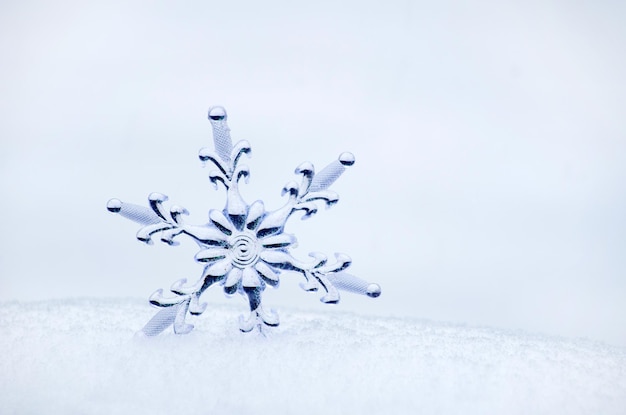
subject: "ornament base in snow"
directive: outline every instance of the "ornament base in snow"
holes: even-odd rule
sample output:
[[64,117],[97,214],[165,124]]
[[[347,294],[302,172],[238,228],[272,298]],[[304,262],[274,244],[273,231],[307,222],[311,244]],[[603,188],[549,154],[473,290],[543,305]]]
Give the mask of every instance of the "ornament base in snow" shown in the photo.
[[351,153],[342,153],[336,160],[317,173],[311,163],[305,161],[295,169],[295,174],[301,176],[301,182],[289,181],[281,192],[288,197],[286,203],[276,210],[266,210],[264,203],[258,200],[249,205],[243,200],[238,187],[242,179],[247,182],[250,174],[249,167],[241,163],[243,155],[251,155],[251,145],[244,139],[232,145],[225,108],[215,106],[209,110],[208,116],[213,128],[214,151],[204,148],[199,151],[199,158],[204,164],[209,163],[217,169],[210,171],[209,178],[216,189],[221,185],[226,191],[226,207],[222,210],[210,209],[208,223],[201,225],[188,225],[182,218],[189,213],[181,206],[173,205],[167,210],[163,205],[168,196],[158,193],[149,194],[149,208],[110,199],[106,209],[142,225],[137,234],[138,240],[152,245],[154,236],[159,236],[161,241],[170,245],[178,245],[176,238],[184,234],[192,239],[201,247],[194,259],[205,265],[199,281],[190,284],[184,279],[174,282],[167,297],[160,288],[150,296],[150,303],[161,309],[141,330],[148,336],[156,336],[171,325],[177,334],[189,333],[194,326],[186,323],[187,314],[198,315],[205,311],[207,304],[199,302],[201,296],[211,285],[220,285],[229,296],[238,293],[247,297],[251,314],[239,318],[240,331],[247,332],[266,326],[277,326],[280,320],[275,312],[265,310],[262,305],[262,294],[267,285],[278,288],[281,272],[286,271],[298,272],[306,279],[300,286],[307,291],[323,290],[322,303],[337,303],[340,299],[338,289],[375,297],[381,295],[380,287],[345,272],[351,263],[350,256],[336,252],[334,261],[329,262],[326,255],[317,252],[309,253],[310,260],[300,260],[293,257],[289,250],[297,245],[295,236],[284,232],[286,221],[297,211],[303,211],[302,219],[307,219],[317,213],[320,203],[329,207],[338,202],[338,194],[328,189],[355,160]]

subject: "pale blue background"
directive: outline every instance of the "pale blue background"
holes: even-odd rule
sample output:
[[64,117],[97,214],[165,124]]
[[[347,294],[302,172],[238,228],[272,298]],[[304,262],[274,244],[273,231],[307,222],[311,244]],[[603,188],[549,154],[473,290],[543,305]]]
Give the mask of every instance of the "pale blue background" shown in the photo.
[[[358,161],[335,186],[342,199],[338,205],[307,222],[291,221],[289,228],[301,241],[295,255],[304,257],[308,251],[346,252],[355,260],[351,272],[383,285],[383,295],[376,301],[345,294],[339,308],[365,313],[401,315],[585,337],[626,346],[626,29],[626,3],[615,1],[497,1],[445,2],[392,1],[244,2],[4,2],[0,7],[0,208],[3,234],[0,243],[0,300],[29,300],[83,296],[145,297],[181,277],[197,278],[202,268],[192,261],[195,245],[145,247],[135,240],[136,225],[106,213],[105,203],[111,197],[144,204],[149,191],[160,191],[191,211],[190,222],[204,222],[208,208],[223,207],[223,192],[213,192],[197,159],[197,149],[210,144],[211,134],[205,111],[214,104],[226,105],[234,139],[248,139],[253,147],[251,184],[242,189],[248,202],[262,197],[270,207],[280,206],[279,190],[299,163],[310,159],[319,169],[343,151],[353,151]],[[323,308],[315,296],[300,291],[296,280],[284,278],[281,290],[268,293],[266,301],[279,307]],[[214,301],[225,301],[218,289],[207,296]]]

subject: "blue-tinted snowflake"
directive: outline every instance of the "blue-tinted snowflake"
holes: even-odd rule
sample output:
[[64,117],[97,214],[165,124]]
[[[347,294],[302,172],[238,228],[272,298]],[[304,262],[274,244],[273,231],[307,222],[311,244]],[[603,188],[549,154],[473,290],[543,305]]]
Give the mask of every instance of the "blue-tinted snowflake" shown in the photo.
[[317,213],[320,203],[330,207],[338,201],[338,194],[328,189],[349,165],[355,164],[352,153],[345,153],[317,174],[310,162],[301,163],[294,172],[302,178],[299,183],[290,180],[281,191],[289,198],[283,206],[273,211],[266,210],[264,203],[258,200],[249,205],[243,200],[238,187],[242,179],[247,182],[250,173],[248,167],[241,162],[243,155],[250,155],[251,145],[245,140],[232,144],[225,108],[215,106],[209,110],[209,119],[213,127],[214,151],[204,148],[200,150],[199,157],[202,162],[212,164],[216,169],[210,172],[209,178],[216,188],[221,184],[226,190],[226,207],[222,210],[209,210],[209,223],[202,225],[187,225],[182,218],[189,212],[176,204],[168,212],[163,205],[168,196],[157,193],[149,194],[149,208],[110,199],[107,209],[143,225],[136,235],[139,240],[151,244],[155,235],[159,235],[161,241],[170,245],[179,244],[175,239],[182,234],[194,239],[201,249],[195,256],[195,260],[205,265],[202,275],[196,283],[188,284],[186,279],[175,282],[170,289],[173,295],[165,297],[160,289],[150,296],[150,303],[161,309],[143,328],[145,335],[155,336],[173,324],[175,334],[183,334],[192,330],[194,326],[185,322],[187,314],[198,315],[204,312],[208,304],[200,302],[200,298],[206,289],[215,284],[221,285],[228,295],[239,293],[247,297],[250,308],[249,316],[240,318],[240,331],[248,332],[257,327],[276,326],[280,323],[277,314],[262,307],[262,294],[267,285],[278,287],[282,271],[292,271],[301,274],[306,281],[300,286],[307,291],[325,290],[321,300],[326,303],[337,303],[340,299],[338,289],[378,297],[381,288],[344,272],[351,265],[351,260],[346,254],[336,253],[334,262],[329,263],[325,254],[309,253],[310,260],[302,261],[293,257],[289,250],[297,245],[295,236],[284,232],[286,221],[297,211],[303,211],[302,219],[307,219]]

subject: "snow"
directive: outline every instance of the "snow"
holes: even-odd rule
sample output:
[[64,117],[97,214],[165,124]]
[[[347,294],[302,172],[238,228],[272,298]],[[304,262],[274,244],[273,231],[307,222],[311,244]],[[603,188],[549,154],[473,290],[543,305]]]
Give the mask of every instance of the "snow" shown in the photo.
[[234,305],[211,305],[205,314],[191,321],[197,328],[189,335],[177,336],[169,330],[156,338],[145,338],[135,334],[155,312],[143,299],[73,299],[62,301],[0,303],[0,413],[5,414],[118,414],[141,413],[227,414],[269,413],[278,414],[365,414],[382,413],[405,414],[503,414],[617,414],[626,411],[626,349],[593,342],[419,320],[349,314],[336,309],[325,312],[308,312],[291,309],[280,309],[281,325],[267,335],[238,333],[236,320],[242,310]]

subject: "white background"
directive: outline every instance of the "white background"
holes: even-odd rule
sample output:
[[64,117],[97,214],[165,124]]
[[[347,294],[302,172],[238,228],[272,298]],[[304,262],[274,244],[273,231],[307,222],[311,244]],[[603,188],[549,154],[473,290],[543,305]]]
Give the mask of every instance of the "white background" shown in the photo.
[[[212,189],[197,159],[198,148],[213,145],[206,110],[216,103],[227,107],[233,139],[248,139],[253,146],[251,183],[242,190],[248,203],[262,197],[269,208],[281,205],[279,191],[301,161],[310,160],[320,169],[343,151],[352,151],[358,161],[333,187],[342,196],[338,205],[304,223],[294,218],[286,230],[297,235],[301,246],[293,254],[304,258],[309,251],[346,252],[353,258],[352,273],[381,284],[384,293],[377,301],[345,294],[337,307],[362,313],[391,314],[585,337],[626,346],[626,53],[626,4],[616,1],[446,2],[437,2],[211,2],[3,2],[0,8],[0,203],[3,233],[0,243],[0,300],[29,300],[91,296],[144,297],[180,278],[197,278],[202,268],[191,260],[197,248],[189,242],[178,247],[144,246],[133,238],[138,227],[105,211],[109,197],[144,204],[149,192],[160,191],[191,211],[190,222],[203,223],[209,208],[222,208],[225,195]],[[299,291],[296,280],[284,276],[280,290],[267,293],[269,305],[323,308],[316,296]],[[226,301],[217,288],[207,296],[214,301]]]

